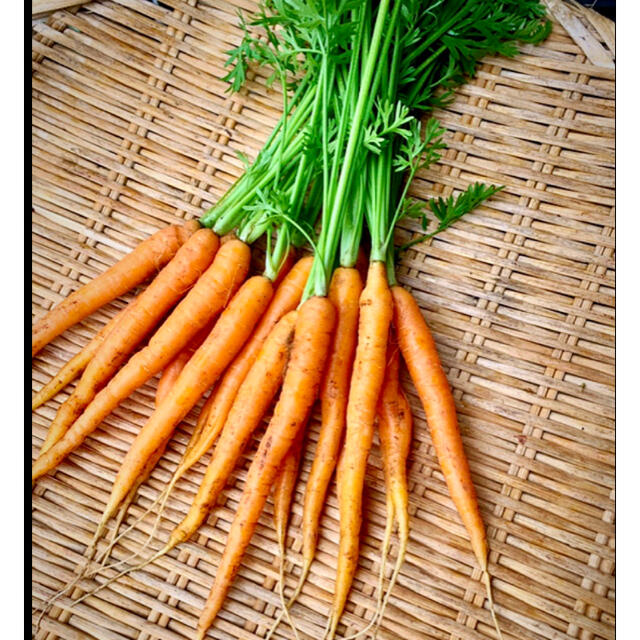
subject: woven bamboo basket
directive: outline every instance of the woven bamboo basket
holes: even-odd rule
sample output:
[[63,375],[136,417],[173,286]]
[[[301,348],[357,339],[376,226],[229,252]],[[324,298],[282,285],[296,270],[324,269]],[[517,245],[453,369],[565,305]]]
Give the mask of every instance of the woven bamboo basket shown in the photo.
[[[433,332],[456,399],[461,428],[490,541],[494,594],[505,639],[610,639],[614,637],[614,93],[613,23],[578,5],[548,1],[555,28],[543,46],[525,47],[516,59],[487,58],[473,81],[459,89],[454,104],[437,114],[447,128],[449,149],[438,166],[417,176],[414,196],[448,195],[475,181],[506,185],[506,189],[432,241],[414,247],[402,258],[398,278],[415,294]],[[279,115],[280,102],[258,71],[241,94],[228,94],[222,81],[225,52],[238,42],[237,9],[252,10],[252,0],[164,0],[163,6],[143,0],[115,0],[58,11],[33,23],[33,314],[36,318],[81,284],[101,272],[152,231],[178,219],[195,217],[219,198],[242,172],[238,151],[254,156]],[[495,638],[478,568],[439,469],[414,388],[404,380],[416,420],[409,462],[411,533],[408,555],[378,635],[383,640]],[[250,449],[206,525],[194,539],[140,572],[130,575],[74,607],[66,596],[32,630],[37,639],[180,640],[191,637],[218,563],[251,456]],[[96,526],[120,460],[153,407],[155,379],[123,403],[70,459],[36,485],[32,502],[34,608],[71,579]],[[210,633],[212,639],[262,639],[278,612],[277,547],[268,504],[225,606]],[[361,561],[340,631],[341,637],[359,630],[373,615],[385,514],[384,488],[379,451],[374,443],[368,470]],[[324,627],[332,593],[338,538],[337,502],[333,488],[324,513],[318,557],[293,615],[303,638],[319,638]],[[65,333],[33,359],[33,387],[35,391],[126,302],[121,298]],[[175,468],[194,423],[193,413],[180,427],[166,453],[129,512],[131,522],[157,497]],[[287,591],[300,574],[300,524],[303,489],[317,437],[317,416],[311,427],[293,510],[287,549]],[[161,538],[185,512],[204,472],[201,462],[179,483],[161,527]],[[33,413],[33,456],[65,393]],[[123,559],[140,547],[153,525],[148,518],[115,548],[113,559]],[[408,222],[399,231],[399,240],[409,239],[418,229]],[[276,637],[294,637],[284,624]]]

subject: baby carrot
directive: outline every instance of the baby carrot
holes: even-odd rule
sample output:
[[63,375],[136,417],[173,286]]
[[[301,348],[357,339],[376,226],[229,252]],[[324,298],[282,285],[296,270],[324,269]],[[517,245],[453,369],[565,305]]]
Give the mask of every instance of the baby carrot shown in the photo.
[[196,638],[201,640],[218,613],[239,567],[241,559],[254,531],[259,517],[281,464],[301,428],[305,423],[318,393],[335,323],[335,308],[327,297],[313,296],[305,301],[299,309],[291,354],[280,396],[272,418],[250,467],[237,511],[229,532],[228,541],[221,559],[212,588],[198,623]]
[[288,603],[274,622],[267,636],[269,639],[299,595],[305,582],[315,555],[321,514],[330,480],[334,472],[345,425],[347,400],[357,336],[359,301],[363,286],[359,269],[350,267],[339,267],[332,276],[328,296],[336,310],[336,326],[320,392],[321,412],[321,424],[314,458],[305,490],[302,523],[302,545],[303,565],[298,583]]
[[177,301],[188,291],[211,262],[218,248],[219,243],[216,235],[208,229],[200,229],[181,247],[171,261],[138,297],[133,311],[124,315],[109,334],[85,369],[73,393],[60,408],[50,428],[50,437],[56,444],[37,460],[32,470],[33,481],[56,466],[68,453],[82,442],[86,434],[76,430],[72,437],[68,430],[95,396],[98,391],[117,370],[127,357]]
[[278,544],[279,570],[278,589],[283,613],[287,618],[296,638],[298,638],[298,633],[289,614],[284,595],[284,573],[286,549],[286,534],[293,497],[297,480],[305,429],[301,428],[292,446],[283,461],[273,484],[273,517]]
[[442,367],[432,335],[413,296],[400,286],[393,286],[392,291],[394,303],[394,322],[397,332],[400,349],[425,411],[427,422],[436,454],[451,496],[470,537],[472,549],[481,568],[494,623],[500,636],[499,628],[495,614],[488,570],[488,547],[485,529],[458,425],[454,400],[448,381]]
[[340,533],[337,574],[333,605],[327,627],[327,638],[334,637],[357,567],[362,510],[362,499],[367,460],[373,437],[373,430],[378,400],[384,377],[388,333],[393,313],[393,305],[386,275],[386,268],[383,262],[375,261],[370,263],[366,285],[361,295],[358,328],[358,340],[348,396],[345,439],[338,467],[338,497],[340,517]]
[[[410,449],[412,430],[412,417],[408,402],[399,382],[399,348],[393,331],[389,341],[386,372],[378,409],[378,426],[386,488],[387,518],[383,543],[379,585],[378,613],[372,618],[371,625],[378,619],[378,626],[383,617],[387,602],[397,578],[405,556],[409,533],[408,492],[406,462]],[[397,521],[399,544],[399,549],[394,570],[383,602],[382,585],[393,523]]]
[[[36,409],[53,397],[71,382],[79,375],[80,375],[95,354],[107,335],[111,332],[115,324],[126,310],[130,308],[131,304],[114,316],[109,321],[93,338],[84,348],[63,366],[53,378],[36,393],[32,400],[32,411]],[[46,440],[42,447],[41,452],[50,447],[51,443]]]
[[131,252],[110,268],[71,294],[36,322],[32,330],[32,356],[39,352],[44,346],[67,329],[89,315],[102,306],[136,286],[158,271],[171,260],[181,246],[201,226],[193,219],[181,226],[173,225],[160,230],[141,243]]

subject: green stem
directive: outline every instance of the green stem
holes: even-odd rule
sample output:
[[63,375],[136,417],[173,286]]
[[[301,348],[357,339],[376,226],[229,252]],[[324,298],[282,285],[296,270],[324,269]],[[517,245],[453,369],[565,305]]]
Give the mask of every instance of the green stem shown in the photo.
[[[273,181],[278,169],[275,164],[270,166],[267,172],[258,179],[251,189],[244,193],[232,207],[215,222],[212,229],[217,233],[222,235],[231,231],[241,221],[244,216],[243,207],[251,201],[255,196],[256,191],[265,187],[269,182]],[[285,157],[283,161],[287,165],[296,159],[304,144],[304,136],[301,132],[287,149]]]
[[277,237],[274,249],[266,252],[264,276],[273,282],[277,277],[284,260],[290,248],[290,234],[287,227],[283,227]]
[[[467,9],[466,5],[466,0],[464,0],[463,5],[459,10],[454,13],[450,19],[446,21],[436,30],[431,32],[429,36],[421,41],[420,45],[407,54],[406,59],[409,62],[415,59],[425,51],[435,42],[446,33],[449,29],[455,25],[460,15]],[[445,2],[451,2],[451,0],[445,0]]]
[[386,261],[387,280],[390,287],[396,286],[398,284],[396,276],[395,265],[395,257],[393,247],[391,247],[391,250],[387,252]]
[[[320,259],[315,260],[303,297],[303,301],[312,296],[326,296],[328,284],[328,273],[332,266],[339,237],[336,231],[342,226],[344,201],[347,191],[347,186],[351,178],[354,157],[362,135],[362,130],[365,119],[365,108],[369,100],[376,65],[380,63],[378,57],[381,47],[384,27],[390,0],[381,0],[378,9],[372,39],[361,80],[359,92],[343,162],[335,193],[329,211],[323,211],[323,226],[320,245],[321,251]],[[395,24],[401,3],[396,0],[391,17],[392,29]]]
[[403,204],[407,194],[408,190],[418,168],[418,163],[415,163],[411,168],[409,176],[405,182],[400,198],[397,201],[396,208],[389,224],[387,233],[382,244],[382,249],[386,254],[387,248],[393,241],[393,234],[395,226],[401,216]]
[[[427,80],[428,74],[425,73],[419,76],[419,80],[413,83],[411,92],[407,98],[407,103],[412,104]],[[446,46],[443,45],[435,51],[432,55],[423,62],[416,73],[418,74],[426,69],[446,50]]]
[[[264,172],[261,161],[272,146],[278,143],[282,149],[287,148],[288,153],[283,157],[282,162],[290,161],[292,154],[290,148],[292,137],[297,135],[301,127],[306,124],[314,96],[314,91],[308,91],[300,100],[298,107],[290,118],[287,139],[282,134],[283,116],[255,160],[253,164],[209,211],[203,215],[200,221],[203,226],[214,227],[218,233],[222,229],[231,229],[235,226],[233,222],[238,213],[239,208],[249,200],[258,188],[264,186],[265,180],[256,177],[256,173]],[[280,163],[270,163],[267,170],[268,180],[273,180],[278,174]],[[224,222],[218,225],[218,221],[223,218]]]
[[351,199],[352,206],[351,211],[351,215],[346,217],[344,223],[340,243],[340,266],[347,268],[353,267],[356,263],[362,235],[364,215],[366,200],[367,179],[366,164],[363,170],[360,171],[357,179],[357,184]]

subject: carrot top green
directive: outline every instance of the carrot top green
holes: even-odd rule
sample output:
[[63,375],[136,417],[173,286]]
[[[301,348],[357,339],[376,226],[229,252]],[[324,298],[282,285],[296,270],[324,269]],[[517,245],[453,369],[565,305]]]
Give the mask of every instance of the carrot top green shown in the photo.
[[332,271],[337,265],[353,266],[366,228],[371,240],[371,260],[391,261],[394,227],[405,216],[421,220],[422,233],[400,249],[404,249],[443,230],[498,190],[494,186],[474,185],[455,197],[422,203],[406,197],[412,180],[418,172],[438,160],[444,147],[442,127],[432,118],[422,125],[417,116],[450,102],[453,89],[474,74],[479,60],[487,54],[516,55],[516,42],[538,42],[547,36],[551,27],[538,0],[511,0],[492,4],[479,0],[412,0],[375,2],[272,0],[262,3],[252,23],[242,22],[244,36],[238,47],[230,51],[228,80],[233,91],[243,87],[250,65],[270,68],[268,83],[278,82],[283,100],[283,115],[253,163],[246,162],[246,172],[200,221],[221,234],[235,229],[240,239],[250,243],[263,235],[267,236],[267,271],[273,274],[291,244],[309,244],[317,256],[304,297],[326,294]]

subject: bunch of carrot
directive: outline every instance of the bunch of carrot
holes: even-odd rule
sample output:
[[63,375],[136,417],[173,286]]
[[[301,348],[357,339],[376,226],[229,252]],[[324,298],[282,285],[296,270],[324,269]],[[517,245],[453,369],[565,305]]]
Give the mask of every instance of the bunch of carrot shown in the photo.
[[[148,286],[34,397],[34,410],[80,375],[75,388],[56,415],[31,472],[33,481],[50,472],[91,434],[117,405],[152,377],[160,373],[155,409],[132,443],[116,477],[80,577],[97,574],[106,561],[126,509],[162,455],[177,426],[208,391],[195,430],[170,483],[148,511],[160,506],[150,539],[115,578],[152,562],[192,536],[210,513],[256,429],[274,403],[273,413],[252,461],[211,591],[198,624],[196,638],[203,638],[221,608],[271,491],[274,497],[274,519],[282,556],[306,425],[316,400],[321,406],[320,433],[305,493],[302,524],[303,562],[299,583],[286,603],[281,576],[282,616],[286,616],[302,589],[315,555],[323,505],[335,471],[340,515],[340,535],[336,583],[325,638],[334,638],[357,569],[366,465],[376,428],[379,434],[387,493],[387,522],[379,584],[378,611],[362,634],[379,623],[403,560],[409,537],[407,462],[412,430],[411,410],[399,382],[400,359],[404,360],[424,409],[438,461],[480,567],[498,634],[488,571],[488,543],[458,427],[453,398],[432,337],[414,297],[395,280],[394,228],[405,215],[420,218],[426,230],[429,211],[438,227],[415,241],[437,234],[498,190],[474,184],[456,198],[432,200],[428,209],[406,197],[415,172],[440,159],[443,130],[433,118],[423,127],[413,113],[444,102],[438,86],[449,90],[472,72],[481,56],[489,52],[514,54],[513,40],[538,41],[549,32],[538,0],[485,3],[479,0],[347,2],[326,1],[321,8],[296,0],[266,4],[255,24],[266,32],[267,38],[254,38],[246,26],[243,44],[233,52],[229,79],[238,90],[249,63],[271,65],[283,89],[284,114],[259,155],[229,192],[199,220],[161,230],[102,275],[75,292],[33,326],[33,353],[101,306],[155,276]],[[166,501],[177,481],[210,450],[212,455],[189,512],[159,549],[142,559],[142,551],[152,542]],[[249,277],[250,245],[263,236],[267,244],[264,273]],[[399,551],[387,590],[383,596],[385,563],[394,524],[398,527]],[[112,539],[97,570],[88,570],[109,521],[117,516]],[[295,251],[306,244],[313,254],[296,260]],[[366,236],[369,244],[368,261],[362,249]]]

